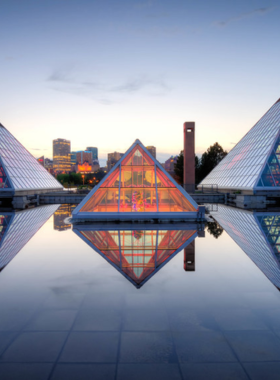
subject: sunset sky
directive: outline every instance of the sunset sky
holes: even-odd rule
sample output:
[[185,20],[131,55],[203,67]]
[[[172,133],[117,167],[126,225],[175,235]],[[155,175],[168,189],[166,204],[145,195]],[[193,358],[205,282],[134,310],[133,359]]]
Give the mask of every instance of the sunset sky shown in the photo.
[[249,130],[280,96],[280,0],[274,0],[212,0],[39,0],[0,0],[0,84],[0,122],[35,156],[52,157],[52,140],[56,138],[71,139],[72,150],[80,150],[90,146],[98,146],[102,165],[108,153],[114,151],[125,152],[137,137],[146,145],[156,145],[157,157],[161,163],[172,154],[178,154],[183,147],[183,122],[196,121],[196,152],[200,154],[217,141],[228,151]]

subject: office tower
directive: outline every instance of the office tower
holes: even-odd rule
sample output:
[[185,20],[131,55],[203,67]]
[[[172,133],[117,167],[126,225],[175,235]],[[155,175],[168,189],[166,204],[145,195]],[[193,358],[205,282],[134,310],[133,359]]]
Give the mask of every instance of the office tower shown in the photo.
[[77,152],[76,153],[76,162],[81,165],[85,163],[86,162],[90,165],[92,165],[93,162],[92,153],[91,151],[79,151]]
[[156,147],[152,146],[147,146],[146,148],[153,157],[156,158]]
[[77,159],[77,152],[73,151],[71,152],[70,153],[70,160],[71,166],[76,165]]
[[92,159],[94,160],[98,160],[98,148],[96,147],[88,147],[87,146],[86,151],[91,151],[92,153]]
[[113,167],[124,154],[122,153],[116,152],[112,152],[114,153],[109,153],[108,156],[107,165],[108,171]]
[[59,138],[55,140],[53,140],[53,166],[54,172],[55,174],[60,173],[65,173],[69,172],[71,167],[70,158],[70,141],[65,139],[61,139]]

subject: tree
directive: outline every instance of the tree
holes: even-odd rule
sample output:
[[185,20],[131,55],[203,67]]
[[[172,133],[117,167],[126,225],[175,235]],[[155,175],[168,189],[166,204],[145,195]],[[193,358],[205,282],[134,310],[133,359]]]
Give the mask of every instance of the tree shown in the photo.
[[[223,150],[223,148],[216,142],[214,145],[209,147],[203,154],[200,160],[198,156],[195,156],[195,183],[196,185],[200,183],[215,167],[227,154],[227,151]],[[174,169],[177,179],[180,184],[183,184],[184,162],[184,153],[185,152],[181,151],[178,157],[177,162],[174,167]]]
[[223,148],[216,142],[214,145],[210,146],[207,150],[202,156],[200,162],[199,177],[198,175],[199,179],[198,183],[202,181],[219,163],[227,154],[227,151],[223,150]]
[[221,236],[223,232],[223,228],[215,221],[211,222],[208,222],[207,225],[207,231],[217,239]]
[[[177,181],[182,185],[183,185],[184,177],[184,151],[182,150],[178,156],[176,164],[174,166],[174,173],[175,171]],[[198,183],[197,180],[198,175],[200,167],[200,161],[199,157],[195,155],[195,172],[196,184]]]
[[184,167],[184,153],[182,150],[178,156],[177,161],[174,166],[174,170],[176,177],[177,181],[182,185],[183,185]]

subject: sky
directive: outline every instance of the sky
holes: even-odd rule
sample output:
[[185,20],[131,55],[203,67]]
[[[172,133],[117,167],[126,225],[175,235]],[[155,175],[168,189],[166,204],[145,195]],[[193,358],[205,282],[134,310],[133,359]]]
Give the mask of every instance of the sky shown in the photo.
[[196,153],[201,154],[216,141],[229,151],[280,97],[280,0],[118,0],[0,0],[0,121],[36,158],[42,155],[52,158],[52,139],[63,138],[71,140],[71,150],[81,150],[89,146],[98,146],[101,164],[105,164],[107,154],[114,151],[125,152],[138,137],[144,145],[156,145],[158,161],[163,162],[170,156],[178,154],[183,148],[183,122],[196,121]]

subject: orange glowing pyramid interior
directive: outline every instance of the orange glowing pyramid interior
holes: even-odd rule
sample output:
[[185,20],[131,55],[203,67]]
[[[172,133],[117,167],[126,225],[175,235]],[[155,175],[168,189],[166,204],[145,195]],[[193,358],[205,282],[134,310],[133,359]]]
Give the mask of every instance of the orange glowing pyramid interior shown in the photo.
[[194,207],[176,186],[140,146],[137,144],[130,153],[125,156],[121,162],[97,190],[81,209],[80,212],[184,212],[197,211]]
[[139,285],[149,276],[190,238],[195,234],[196,230],[125,230],[121,231],[80,231],[83,236],[95,247],[103,254],[123,272],[135,283]]

